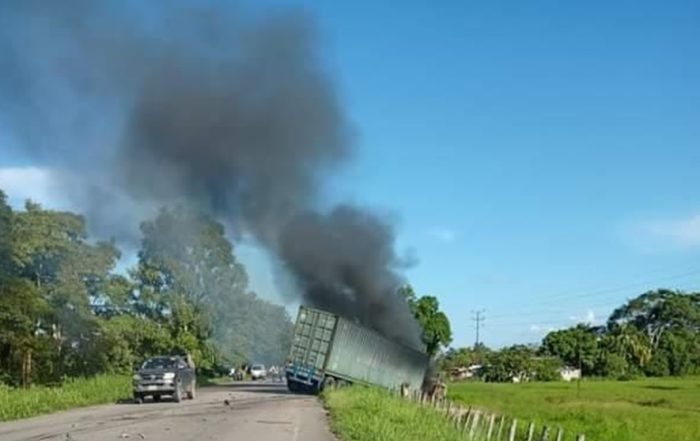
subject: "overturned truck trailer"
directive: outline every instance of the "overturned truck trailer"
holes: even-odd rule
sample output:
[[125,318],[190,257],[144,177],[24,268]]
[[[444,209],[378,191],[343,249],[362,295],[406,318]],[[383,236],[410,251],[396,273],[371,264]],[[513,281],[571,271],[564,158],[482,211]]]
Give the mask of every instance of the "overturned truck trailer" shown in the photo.
[[351,383],[375,385],[388,388],[399,388],[403,382],[416,389],[421,387],[429,360],[427,354],[394,342],[373,331],[334,314],[328,312],[301,306],[298,314],[286,367],[286,377],[289,390],[293,392],[318,392],[326,387]]

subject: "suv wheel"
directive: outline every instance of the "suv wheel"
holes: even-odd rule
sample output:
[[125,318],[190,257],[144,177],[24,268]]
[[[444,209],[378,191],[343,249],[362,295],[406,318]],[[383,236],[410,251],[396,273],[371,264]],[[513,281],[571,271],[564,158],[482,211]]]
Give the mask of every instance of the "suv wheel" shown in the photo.
[[182,398],[181,382],[177,382],[175,388],[175,390],[173,396],[173,400],[177,403],[181,402]]

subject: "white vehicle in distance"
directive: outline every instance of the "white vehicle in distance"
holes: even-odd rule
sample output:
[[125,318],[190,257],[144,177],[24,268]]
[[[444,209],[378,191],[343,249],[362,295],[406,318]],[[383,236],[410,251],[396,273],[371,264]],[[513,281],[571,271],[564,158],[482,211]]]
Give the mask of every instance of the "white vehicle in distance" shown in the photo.
[[256,364],[251,366],[250,371],[251,378],[252,380],[256,380],[265,379],[267,375],[267,372],[264,365],[258,364]]

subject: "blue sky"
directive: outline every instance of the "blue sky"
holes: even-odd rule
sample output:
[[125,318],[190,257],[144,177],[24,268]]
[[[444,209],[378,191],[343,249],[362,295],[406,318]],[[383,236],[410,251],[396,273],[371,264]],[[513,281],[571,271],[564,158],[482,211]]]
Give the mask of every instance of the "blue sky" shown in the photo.
[[[696,2],[434,2],[332,2],[265,1],[264,6],[296,4],[306,9],[318,22],[330,71],[334,74],[357,133],[358,152],[349,168],[333,182],[331,200],[347,199],[385,211],[398,224],[399,249],[416,257],[419,263],[406,273],[420,294],[436,295],[452,321],[456,346],[473,343],[472,310],[486,309],[486,326],[481,333],[486,345],[537,342],[548,329],[571,325],[580,319],[598,322],[625,299],[657,286],[700,290],[700,5]],[[7,167],[27,164],[9,153],[0,156],[0,186],[16,197],[27,192],[22,174]],[[259,291],[273,291],[271,277],[257,253],[243,249]],[[56,199],[47,189],[43,197]]]

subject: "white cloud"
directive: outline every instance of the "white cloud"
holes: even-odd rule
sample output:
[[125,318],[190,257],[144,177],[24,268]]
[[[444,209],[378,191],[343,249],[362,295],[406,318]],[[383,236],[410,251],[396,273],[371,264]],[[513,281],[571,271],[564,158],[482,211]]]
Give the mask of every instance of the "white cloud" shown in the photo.
[[585,314],[581,315],[573,315],[568,318],[573,322],[580,323],[592,324],[596,324],[597,318],[594,312],[595,311],[593,311],[589,309]]
[[458,237],[457,233],[453,230],[449,228],[442,226],[436,226],[429,229],[427,233],[430,237],[439,242],[447,244],[453,243]]
[[692,247],[700,246],[700,214],[696,214],[686,218],[649,221],[640,223],[637,229],[654,239],[658,239],[663,240],[677,246]]
[[529,328],[530,332],[541,334],[552,332],[556,330],[556,328],[551,326],[532,324]]
[[21,206],[26,199],[31,199],[42,204],[53,205],[60,197],[56,190],[57,186],[57,173],[49,168],[35,167],[5,167],[0,169],[0,187],[7,195],[12,206]]

